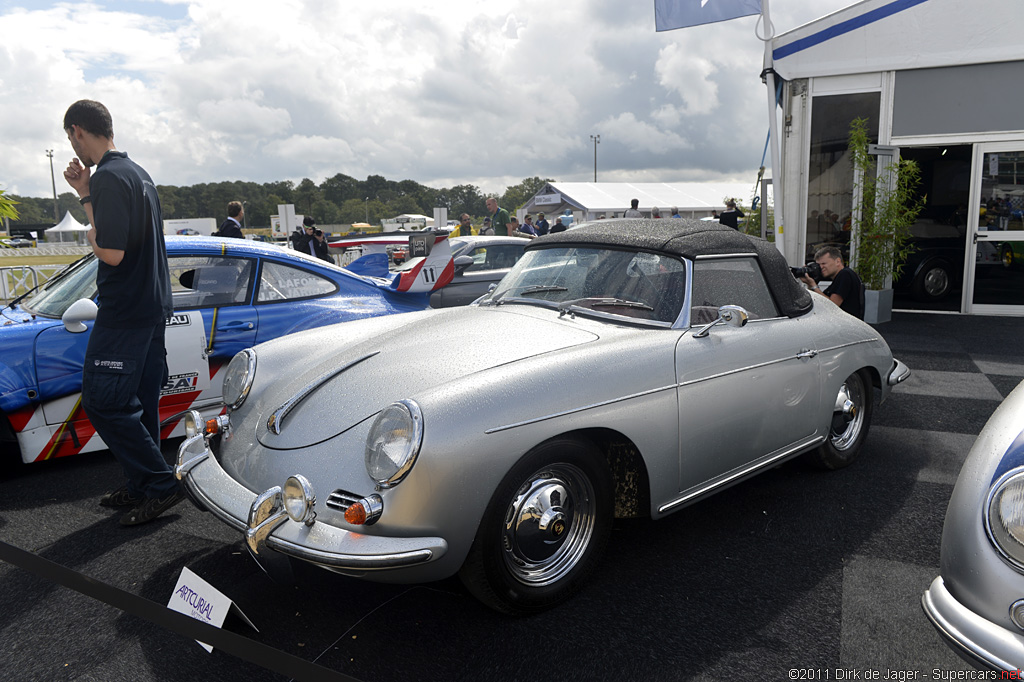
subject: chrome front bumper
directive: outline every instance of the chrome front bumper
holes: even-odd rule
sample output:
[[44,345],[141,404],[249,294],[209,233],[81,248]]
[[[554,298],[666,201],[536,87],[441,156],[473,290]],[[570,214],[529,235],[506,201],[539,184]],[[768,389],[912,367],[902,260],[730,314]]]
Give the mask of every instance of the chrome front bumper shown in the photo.
[[893,361],[893,366],[888,375],[887,380],[888,385],[893,386],[900,384],[908,378],[911,374],[910,368],[900,361],[894,358]]
[[275,486],[262,493],[255,493],[241,485],[227,474],[213,455],[204,437],[197,435],[185,440],[179,448],[174,472],[187,493],[198,506],[209,511],[226,524],[244,533],[250,549],[257,561],[270,550],[330,569],[351,572],[377,571],[419,565],[439,559],[447,551],[447,543],[443,538],[431,537],[399,538],[360,534],[317,520],[307,523],[292,521],[284,511],[279,487]]
[[922,606],[929,619],[945,640],[956,652],[973,665],[997,671],[1018,671],[1024,667],[1024,637],[1008,630],[978,615],[959,602],[947,589],[940,575],[922,595]]

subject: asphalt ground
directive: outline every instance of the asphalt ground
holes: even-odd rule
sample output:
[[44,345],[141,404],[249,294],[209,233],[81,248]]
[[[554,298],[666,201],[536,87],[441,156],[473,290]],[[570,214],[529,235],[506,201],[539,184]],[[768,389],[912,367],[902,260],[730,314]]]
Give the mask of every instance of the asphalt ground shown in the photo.
[[[230,617],[225,628],[367,682],[407,680],[710,680],[867,679],[877,671],[880,679],[943,679],[969,667],[941,642],[921,610],[919,596],[938,572],[940,535],[947,502],[964,457],[992,411],[1024,375],[1024,319],[900,313],[877,328],[915,374],[876,410],[869,437],[859,462],[841,472],[817,472],[793,461],[660,521],[619,521],[595,579],[572,601],[536,617],[509,619],[481,607],[454,579],[427,585],[399,586],[368,583],[299,565],[294,586],[272,583],[246,554],[238,534],[185,502],[152,524],[127,529],[118,525],[118,513],[96,505],[99,497],[118,483],[118,468],[107,452],[5,470],[0,486],[0,539],[126,591],[165,605],[185,565],[232,598],[260,630],[256,632]],[[0,607],[4,655],[0,657],[0,680],[141,680],[288,680],[217,650],[209,654],[192,641],[10,565],[0,564]]]

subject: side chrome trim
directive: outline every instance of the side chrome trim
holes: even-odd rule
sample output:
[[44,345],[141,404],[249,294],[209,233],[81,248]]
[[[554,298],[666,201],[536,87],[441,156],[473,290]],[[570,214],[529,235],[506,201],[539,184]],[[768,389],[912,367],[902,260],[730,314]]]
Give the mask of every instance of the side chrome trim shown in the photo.
[[736,470],[709,483],[690,489],[674,500],[658,508],[659,513],[664,513],[687,502],[703,495],[713,490],[730,484],[758,470],[772,465],[788,457],[799,453],[825,441],[825,436],[819,436],[808,440],[776,455],[763,458],[744,468]]
[[322,385],[337,375],[370,358],[380,353],[378,350],[356,359],[338,368],[332,370],[322,375],[307,385],[274,412],[268,419],[267,426],[270,431],[277,435],[281,433],[283,420],[296,406]]
[[806,350],[802,353],[767,361],[760,363],[730,370],[705,377],[690,380],[677,384],[678,389],[684,387],[701,383],[707,381],[748,371],[800,359],[802,354],[808,352]]
[[735,258],[748,258],[752,257],[757,258],[758,253],[751,251],[753,252],[722,254],[711,254],[697,255],[694,260],[711,260]]
[[605,406],[677,388],[676,384],[665,386],[620,397],[567,410],[489,429],[484,432],[487,435],[560,417],[566,416],[596,408]]

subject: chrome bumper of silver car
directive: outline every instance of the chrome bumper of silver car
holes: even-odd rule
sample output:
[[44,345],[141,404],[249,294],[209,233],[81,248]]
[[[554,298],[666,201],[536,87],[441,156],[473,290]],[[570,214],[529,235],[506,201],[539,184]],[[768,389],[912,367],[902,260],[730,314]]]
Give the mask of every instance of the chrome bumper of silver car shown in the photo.
[[227,474],[213,455],[202,435],[186,439],[179,448],[174,471],[186,492],[198,506],[209,511],[226,524],[245,534],[249,547],[258,562],[267,549],[330,569],[346,571],[373,571],[399,568],[427,563],[442,557],[448,548],[444,538],[430,537],[399,538],[360,534],[317,520],[307,523],[294,522],[279,508],[280,487],[275,487],[261,494],[255,493],[241,485]]
[[1008,630],[978,615],[959,602],[947,589],[940,575],[922,595],[922,606],[929,619],[945,640],[956,652],[973,665],[997,671],[1017,671],[1024,668],[1024,637]]
[[893,361],[893,366],[888,375],[887,380],[888,385],[893,386],[900,384],[908,378],[911,374],[910,368],[900,361],[894,358]]

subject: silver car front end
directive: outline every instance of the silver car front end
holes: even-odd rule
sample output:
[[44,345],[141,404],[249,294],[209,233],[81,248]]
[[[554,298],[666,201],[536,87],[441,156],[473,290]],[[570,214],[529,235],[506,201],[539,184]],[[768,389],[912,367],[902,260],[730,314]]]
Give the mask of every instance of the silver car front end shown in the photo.
[[[387,537],[361,534],[318,520],[312,509],[316,494],[306,479],[297,474],[264,491],[254,492],[234,480],[221,466],[210,447],[210,435],[199,433],[184,440],[178,451],[175,474],[193,501],[228,525],[245,534],[247,546],[259,563],[272,558],[269,550],[332,570],[355,575],[367,572],[407,567],[434,561],[444,555],[447,549],[446,540],[438,537]],[[294,508],[305,509],[305,513],[296,512]]]
[[994,413],[978,437],[966,459],[950,499],[943,529],[941,551],[941,575],[934,580],[922,597],[923,609],[944,640],[959,654],[976,666],[1001,671],[1018,671],[1024,668],[1024,497],[1021,493],[1021,482],[1024,478],[1024,385],[1020,384]]

